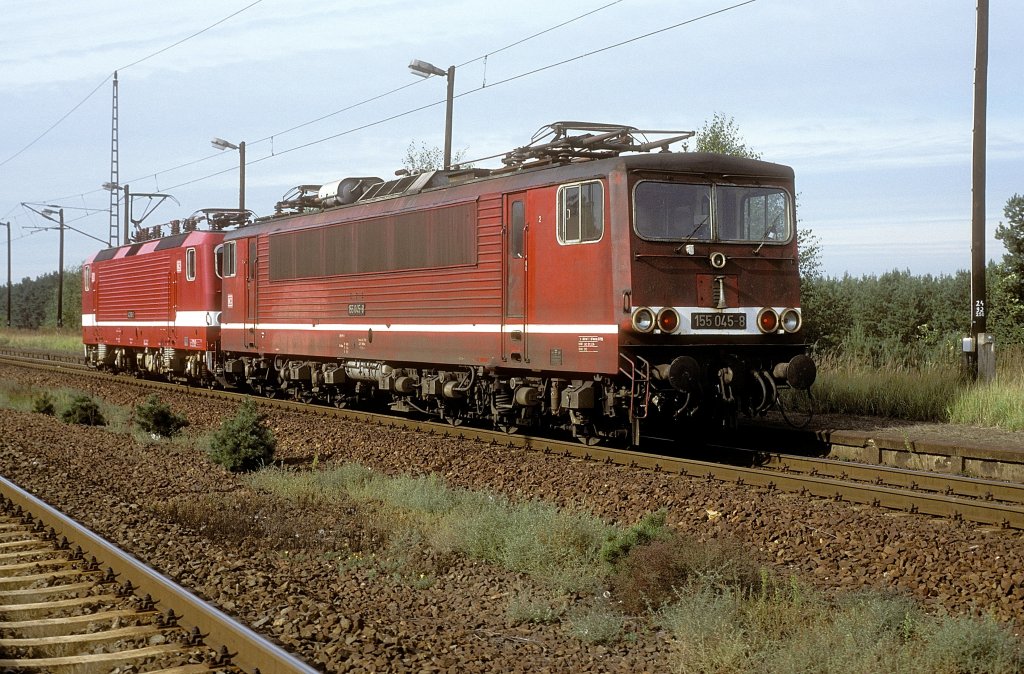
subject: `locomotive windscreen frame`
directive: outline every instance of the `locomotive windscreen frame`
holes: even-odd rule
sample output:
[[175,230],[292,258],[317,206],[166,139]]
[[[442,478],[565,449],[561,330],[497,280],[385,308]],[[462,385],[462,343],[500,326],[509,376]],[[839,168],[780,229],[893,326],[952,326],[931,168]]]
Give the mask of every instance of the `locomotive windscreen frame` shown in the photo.
[[477,263],[476,202],[468,202],[451,206],[407,213],[401,213],[327,226],[269,235],[269,272],[271,282],[332,276],[473,265]]

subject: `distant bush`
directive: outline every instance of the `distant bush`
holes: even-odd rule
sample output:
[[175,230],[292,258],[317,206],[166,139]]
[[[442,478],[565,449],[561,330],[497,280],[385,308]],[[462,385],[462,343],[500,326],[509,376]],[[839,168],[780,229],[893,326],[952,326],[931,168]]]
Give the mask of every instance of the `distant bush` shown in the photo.
[[78,395],[71,402],[68,408],[62,413],[61,417],[64,422],[69,423],[94,426],[105,426],[107,422],[100,410],[99,405],[87,395]]
[[252,401],[246,400],[233,418],[226,420],[211,438],[208,454],[213,461],[234,472],[246,472],[259,469],[272,461],[276,445],[276,440],[272,432],[264,423],[265,417],[258,410]]
[[143,404],[136,406],[135,411],[135,422],[138,427],[147,433],[161,437],[170,438],[179,434],[183,428],[189,425],[189,421],[184,417],[175,413],[167,404],[154,394]]
[[47,392],[43,392],[33,400],[33,412],[50,416],[56,416],[55,403],[53,397]]

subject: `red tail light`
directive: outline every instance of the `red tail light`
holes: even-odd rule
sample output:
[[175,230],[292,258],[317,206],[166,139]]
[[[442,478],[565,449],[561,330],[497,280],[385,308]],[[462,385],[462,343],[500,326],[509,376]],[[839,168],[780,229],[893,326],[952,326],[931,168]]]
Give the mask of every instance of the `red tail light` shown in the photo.
[[757,319],[758,328],[764,333],[771,333],[777,330],[779,323],[779,317],[773,309],[769,308],[763,308],[759,313]]
[[674,333],[680,324],[680,318],[678,313],[672,308],[664,308],[659,313],[657,319],[658,326],[661,331],[665,333]]

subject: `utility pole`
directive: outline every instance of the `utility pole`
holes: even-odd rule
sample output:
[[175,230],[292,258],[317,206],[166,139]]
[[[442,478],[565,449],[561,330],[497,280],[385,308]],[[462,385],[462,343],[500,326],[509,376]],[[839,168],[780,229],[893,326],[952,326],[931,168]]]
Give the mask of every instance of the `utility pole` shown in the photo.
[[[23,202],[22,205],[28,207],[32,210],[48,220],[59,224],[59,252],[58,275],[57,301],[56,322],[57,328],[63,328],[63,296],[64,274],[64,246],[65,232],[64,209],[57,206],[49,206],[41,210],[37,210]],[[53,229],[52,228],[41,228],[43,229]],[[100,240],[101,242],[106,243],[106,241]],[[54,219],[55,214],[58,218]]]
[[59,260],[58,277],[56,325],[58,329],[63,328],[63,298],[64,276],[64,238],[65,234],[64,215],[64,210],[62,207],[59,211]]
[[123,233],[123,242],[126,246],[130,240],[131,201],[130,194],[130,189],[129,185],[123,185],[124,195],[124,204]]
[[12,288],[11,253],[11,223],[1,223],[7,230],[7,270],[6,315],[6,327],[12,327],[11,311],[12,303],[11,298]]
[[993,335],[987,333],[987,312],[985,233],[987,84],[989,0],[978,0],[977,12],[976,65],[975,72],[972,182],[972,243],[971,310],[971,345],[974,351],[974,375],[978,380],[989,381],[995,377],[995,347]]

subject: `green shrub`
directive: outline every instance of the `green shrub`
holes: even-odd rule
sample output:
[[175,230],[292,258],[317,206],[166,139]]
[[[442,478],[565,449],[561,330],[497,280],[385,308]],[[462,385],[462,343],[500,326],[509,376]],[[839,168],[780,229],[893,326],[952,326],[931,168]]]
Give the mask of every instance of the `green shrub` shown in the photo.
[[56,416],[55,403],[53,397],[47,392],[43,392],[33,400],[33,412],[50,416]]
[[276,448],[276,441],[271,430],[264,424],[265,418],[257,409],[252,401],[246,400],[240,407],[235,417],[224,421],[219,429],[211,436],[208,454],[213,461],[234,472],[245,472],[258,469],[271,462]]
[[648,542],[635,546],[616,566],[609,580],[612,595],[622,602],[623,609],[629,613],[638,613],[648,608],[656,609],[674,598],[678,590],[697,578],[709,579],[718,586],[736,588],[745,593],[759,591],[764,582],[764,572],[740,540],[713,538],[706,541],[697,541],[671,532]]
[[68,408],[62,413],[61,417],[64,422],[78,424],[94,426],[101,426],[106,425],[106,420],[101,412],[98,404],[87,395],[78,395],[71,402]]
[[147,399],[146,403],[136,406],[135,411],[135,422],[138,427],[146,432],[160,437],[169,438],[176,436],[184,427],[189,425],[189,421],[184,417],[177,414],[155,394]]
[[635,546],[644,544],[668,534],[665,524],[666,513],[663,509],[644,516],[639,522],[624,531],[618,532],[607,540],[602,546],[600,552],[600,558],[610,565],[615,566],[621,560],[626,557]]

